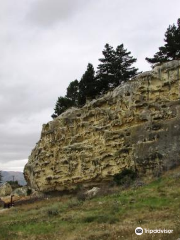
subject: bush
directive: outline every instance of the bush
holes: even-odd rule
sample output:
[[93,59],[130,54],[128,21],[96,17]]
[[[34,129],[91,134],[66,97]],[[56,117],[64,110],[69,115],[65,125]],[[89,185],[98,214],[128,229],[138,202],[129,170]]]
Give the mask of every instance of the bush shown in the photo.
[[9,183],[14,191],[16,189],[22,187],[18,182],[19,181],[7,181],[7,183]]
[[116,174],[115,174],[113,179],[116,184],[118,185],[122,185],[127,184],[128,186],[131,182],[132,184],[132,181],[136,179],[137,175],[137,172],[131,169],[125,169],[127,168],[123,169],[120,173]]
[[27,191],[27,196],[30,196],[32,194],[32,190],[28,188]]
[[86,199],[86,195],[84,191],[82,190],[78,192],[77,195],[77,199],[80,201],[85,201]]
[[68,208],[72,208],[80,206],[82,203],[80,200],[76,199],[72,199],[67,202],[67,206]]
[[55,216],[59,215],[60,210],[59,212],[59,206],[58,205],[54,205],[51,207],[47,208],[47,212],[48,216]]
[[105,214],[107,215],[99,215],[91,216],[87,216],[82,219],[83,222],[87,223],[96,222],[101,224],[102,223],[106,223],[113,224],[119,221],[119,220],[115,215],[111,215]]

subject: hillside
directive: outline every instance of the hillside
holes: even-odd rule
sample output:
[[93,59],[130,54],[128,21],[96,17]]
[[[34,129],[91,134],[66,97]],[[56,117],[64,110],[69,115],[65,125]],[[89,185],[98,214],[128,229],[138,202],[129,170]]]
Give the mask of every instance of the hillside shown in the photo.
[[21,185],[26,185],[26,180],[25,182],[24,176],[22,172],[10,171],[2,171],[3,181],[4,182],[9,181],[13,181],[13,177],[14,177],[14,181],[19,181],[17,182]]
[[[120,239],[129,240],[135,239],[150,240],[150,239],[157,240],[176,240],[180,235],[180,206],[180,168],[167,172],[162,176],[153,181],[143,179],[144,185],[139,187],[134,183],[128,188],[123,190],[121,186],[113,189],[114,193],[103,196],[99,196],[90,200],[81,201],[75,196],[71,195],[59,197],[49,197],[41,201],[13,208],[4,211],[0,211],[0,240],[23,240],[25,239],[30,240],[34,239],[39,240],[47,240],[51,239],[55,240],[116,240]],[[140,237],[135,234],[135,227],[141,227],[144,229],[163,229],[174,230],[171,234],[159,233],[153,234],[143,233]]]

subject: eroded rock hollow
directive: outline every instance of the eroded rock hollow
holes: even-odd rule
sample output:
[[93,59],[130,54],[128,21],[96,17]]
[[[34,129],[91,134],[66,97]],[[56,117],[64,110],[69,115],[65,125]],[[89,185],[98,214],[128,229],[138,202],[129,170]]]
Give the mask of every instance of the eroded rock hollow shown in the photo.
[[93,185],[112,179],[113,175],[120,172],[124,168],[134,168],[141,174],[158,174],[162,171],[178,165],[180,162],[180,61],[171,61],[156,67],[151,71],[142,73],[132,80],[118,87],[99,98],[88,103],[82,109],[70,109],[51,122],[44,124],[39,142],[35,146],[24,169],[25,178],[32,188],[45,192],[58,190],[58,191],[74,189],[79,184],[88,185]]

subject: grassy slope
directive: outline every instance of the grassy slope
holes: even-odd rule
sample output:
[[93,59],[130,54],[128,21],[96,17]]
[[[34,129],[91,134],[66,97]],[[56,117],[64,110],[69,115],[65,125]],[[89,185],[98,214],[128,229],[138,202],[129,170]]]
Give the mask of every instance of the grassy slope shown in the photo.
[[[180,173],[180,167],[167,173],[159,179],[137,189],[132,188],[112,195],[104,196],[81,202],[74,197],[69,197],[65,196],[60,198],[58,197],[14,208],[0,213],[0,240],[24,239],[41,240],[51,239],[54,240],[58,239],[65,240],[110,240],[123,239],[128,240],[133,239],[159,239],[163,240],[168,239],[177,239],[180,235]],[[174,229],[174,234],[144,234],[138,237],[134,232],[135,228],[139,226],[143,228],[155,229],[159,228],[164,229]]]

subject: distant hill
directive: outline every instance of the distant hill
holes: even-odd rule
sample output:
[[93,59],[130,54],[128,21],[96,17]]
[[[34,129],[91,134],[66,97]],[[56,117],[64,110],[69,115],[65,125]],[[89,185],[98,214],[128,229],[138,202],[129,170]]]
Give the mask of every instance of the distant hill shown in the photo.
[[[3,182],[10,181],[14,181],[12,180],[17,181],[19,181],[17,182],[21,185],[26,185],[26,182],[24,178],[23,172],[9,171],[2,171]],[[13,178],[14,176],[14,180]]]

